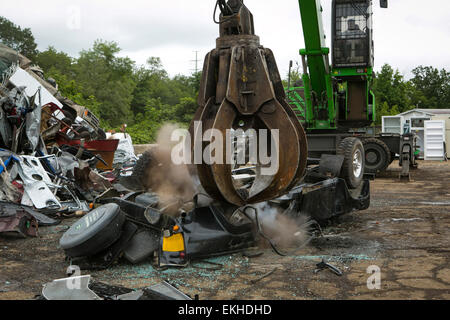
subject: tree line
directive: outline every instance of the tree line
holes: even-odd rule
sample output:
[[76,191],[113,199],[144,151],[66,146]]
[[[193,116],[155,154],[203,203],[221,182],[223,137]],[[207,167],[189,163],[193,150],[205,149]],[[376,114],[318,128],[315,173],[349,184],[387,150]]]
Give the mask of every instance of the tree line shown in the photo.
[[398,70],[394,70],[389,64],[384,64],[381,71],[375,74],[373,88],[377,101],[377,124],[381,123],[381,116],[394,115],[416,108],[425,109],[450,109],[450,73],[444,69],[439,70],[431,66],[418,66],[412,70],[413,77],[407,81],[404,77]]
[[[142,67],[127,57],[118,57],[121,50],[117,43],[100,40],[96,41],[90,49],[81,51],[78,57],[74,58],[51,46],[44,51],[38,51],[34,37],[30,29],[22,29],[5,18],[0,17],[0,41],[26,56],[43,69],[46,77],[55,79],[61,93],[78,104],[85,106],[98,116],[104,129],[109,130],[120,128],[123,124],[127,124],[127,132],[132,136],[134,143],[139,144],[154,142],[159,128],[166,122],[175,122],[187,128],[197,108],[196,98],[198,94],[201,72],[190,75],[178,75],[170,77],[158,57],[150,57]],[[373,87],[377,100],[377,122],[381,123],[381,116],[392,115],[415,108],[450,108],[450,74],[445,69],[439,70],[430,66],[420,66],[412,70],[413,77],[407,81],[399,71],[387,64],[375,75]],[[299,71],[294,69],[292,80],[300,76]]]

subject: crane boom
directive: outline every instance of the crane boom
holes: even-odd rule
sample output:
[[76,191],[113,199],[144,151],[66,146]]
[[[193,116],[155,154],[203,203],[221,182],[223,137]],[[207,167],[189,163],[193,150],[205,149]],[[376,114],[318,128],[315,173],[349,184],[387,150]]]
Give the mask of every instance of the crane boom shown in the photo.
[[326,46],[325,41],[325,37],[322,20],[322,8],[320,0],[299,0],[299,4],[305,42],[305,49],[299,50],[302,58],[304,73],[303,79],[305,84],[309,86],[306,92],[308,96],[306,98],[306,121],[309,126],[322,126],[325,128],[334,128],[335,124],[335,113],[333,99],[333,92],[330,72],[329,55],[330,50]]

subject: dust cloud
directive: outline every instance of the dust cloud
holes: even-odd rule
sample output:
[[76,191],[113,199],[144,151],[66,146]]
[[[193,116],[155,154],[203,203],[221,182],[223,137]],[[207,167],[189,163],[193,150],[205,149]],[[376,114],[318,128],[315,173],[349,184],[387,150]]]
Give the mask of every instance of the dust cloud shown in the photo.
[[195,194],[195,190],[193,182],[186,165],[177,165],[173,163],[171,156],[173,147],[178,143],[171,141],[171,136],[173,131],[180,128],[173,124],[166,124],[159,130],[157,141],[157,146],[151,149],[151,159],[146,170],[147,181],[146,186],[154,192],[160,197],[160,209],[164,209],[164,213],[174,216],[176,216],[182,208],[192,201]]
[[291,248],[296,248],[308,242],[310,238],[311,230],[310,231],[311,221],[309,217],[302,215],[295,217],[291,216],[281,208],[272,206],[266,202],[254,206],[258,211],[258,218],[263,232],[267,236],[280,248],[286,249]]

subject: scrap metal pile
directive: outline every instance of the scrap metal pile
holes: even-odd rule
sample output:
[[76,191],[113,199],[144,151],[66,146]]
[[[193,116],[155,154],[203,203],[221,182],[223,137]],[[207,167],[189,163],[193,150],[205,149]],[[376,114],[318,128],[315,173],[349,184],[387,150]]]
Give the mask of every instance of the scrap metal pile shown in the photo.
[[32,65],[30,60],[4,45],[0,45],[0,185],[0,234],[13,234],[21,236],[37,236],[39,226],[57,224],[58,220],[52,219],[76,214],[80,215],[90,211],[89,204],[93,202],[96,196],[108,189],[116,176],[110,173],[114,165],[114,155],[120,141],[116,139],[106,140],[106,135],[98,126],[99,120],[85,108],[77,105],[59,94],[56,83],[50,79],[45,80],[42,70]]

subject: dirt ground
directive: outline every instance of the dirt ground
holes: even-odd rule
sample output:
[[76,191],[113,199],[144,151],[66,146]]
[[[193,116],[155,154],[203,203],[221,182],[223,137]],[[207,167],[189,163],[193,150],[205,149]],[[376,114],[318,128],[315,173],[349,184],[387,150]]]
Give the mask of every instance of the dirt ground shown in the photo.
[[[105,271],[91,273],[94,280],[130,288],[142,288],[166,280],[191,296],[198,294],[201,299],[260,299],[264,300],[327,299],[450,299],[450,162],[420,162],[418,170],[412,171],[412,182],[399,182],[398,177],[398,164],[394,162],[388,170],[371,183],[371,205],[368,210],[347,214],[324,229],[324,237],[317,239],[306,248],[292,251],[289,256],[280,257],[268,249],[264,249],[264,255],[249,259],[240,254],[209,259],[224,266],[219,270],[207,270],[208,265],[199,264],[183,269],[169,269],[165,271],[157,271],[148,263],[135,266],[123,262]],[[59,238],[75,220],[66,220],[58,226],[40,229],[41,238],[15,239],[0,238],[0,299],[32,299],[41,292],[43,284],[52,280],[65,277],[66,264],[63,251],[57,247]],[[377,266],[381,273],[381,289],[368,289],[367,280],[372,275],[367,272],[369,266]],[[315,274],[316,264],[323,259],[330,262],[344,273],[339,277],[327,269]]]

